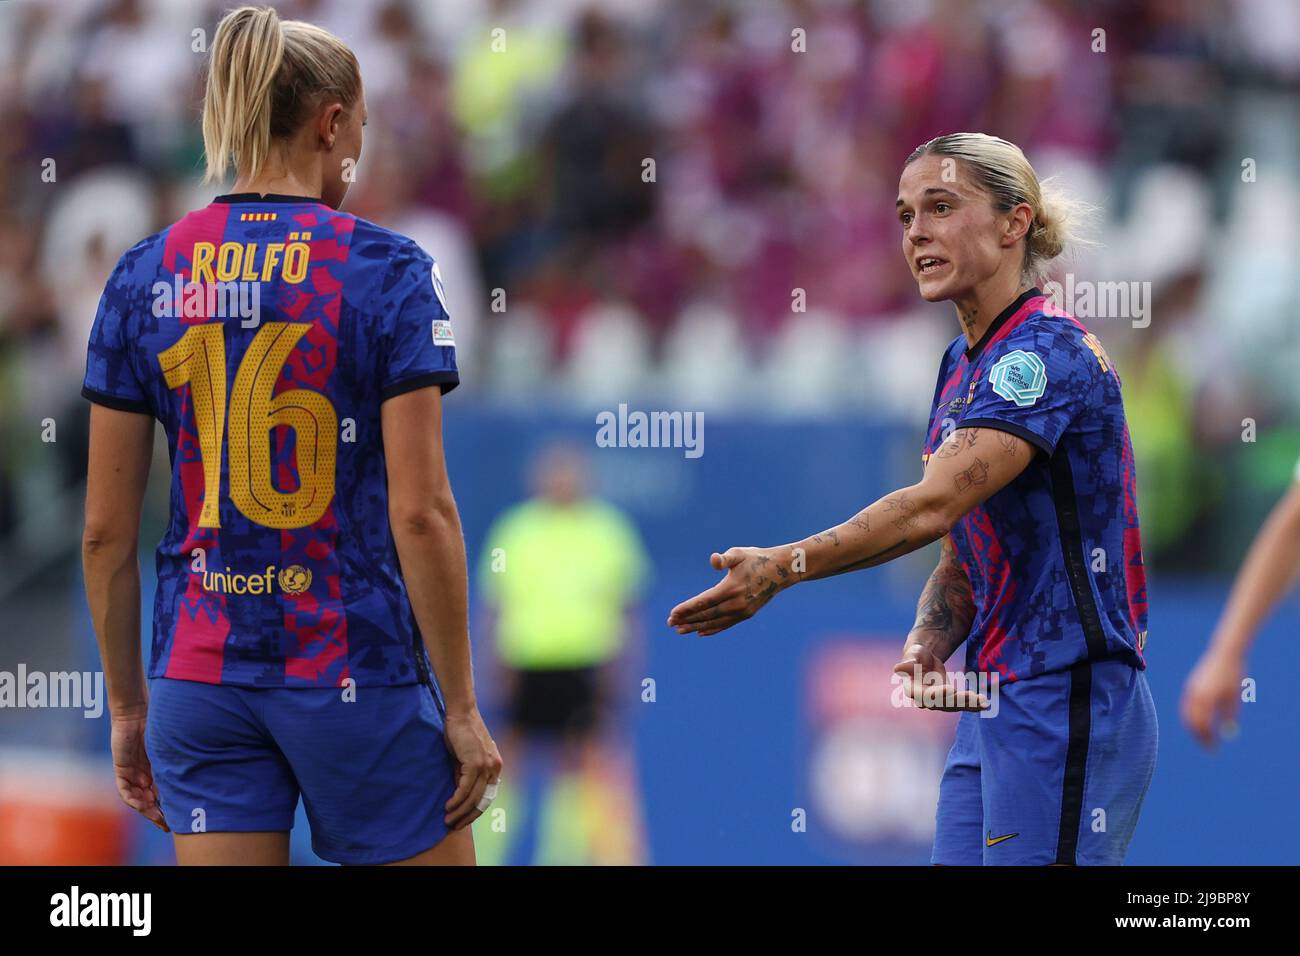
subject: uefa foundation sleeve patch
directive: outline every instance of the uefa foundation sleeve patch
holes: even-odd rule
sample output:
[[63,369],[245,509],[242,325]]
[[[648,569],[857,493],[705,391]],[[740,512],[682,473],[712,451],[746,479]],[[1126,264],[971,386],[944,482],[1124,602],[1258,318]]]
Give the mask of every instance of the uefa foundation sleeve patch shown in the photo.
[[1044,393],[1047,381],[1046,370],[1043,361],[1035,354],[1018,349],[1007,354],[997,361],[990,371],[989,380],[995,393],[1021,407],[1032,406]]
[[432,321],[432,334],[435,345],[442,346],[454,346],[454,339],[451,322],[447,320],[436,319]]

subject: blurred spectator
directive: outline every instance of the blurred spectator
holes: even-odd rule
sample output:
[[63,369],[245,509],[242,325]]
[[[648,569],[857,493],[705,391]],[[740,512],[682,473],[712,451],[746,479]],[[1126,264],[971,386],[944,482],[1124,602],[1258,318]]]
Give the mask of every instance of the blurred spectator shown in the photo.
[[[990,0],[701,2],[557,0],[283,0],[281,14],[317,21],[343,35],[359,54],[372,121],[351,208],[425,242],[444,272],[469,390],[506,403],[535,402],[539,391],[512,381],[522,349],[539,349],[519,375],[548,389],[547,400],[579,406],[592,400],[565,385],[603,334],[589,327],[617,314],[645,326],[630,355],[643,366],[621,376],[621,400],[701,394],[682,378],[682,349],[702,341],[730,350],[712,359],[733,386],[711,394],[759,414],[833,411],[829,397],[871,394],[857,364],[794,355],[797,366],[825,369],[815,396],[792,404],[768,387],[775,348],[807,346],[806,324],[822,331],[811,350],[856,355],[930,353],[935,324],[911,319],[920,304],[900,256],[892,206],[900,163],[921,140],[956,129],[982,129],[1017,141],[1040,167],[1065,171],[1065,186],[1096,195],[1108,214],[1097,237],[1121,269],[1145,262],[1163,284],[1182,272],[1188,209],[1169,207],[1165,171],[1175,166],[1207,200],[1206,229],[1236,236],[1224,256],[1196,247],[1206,264],[1185,309],[1215,314],[1180,334],[1215,363],[1162,360],[1163,341],[1133,349],[1133,403],[1162,394],[1198,396],[1203,409],[1180,459],[1223,444],[1243,406],[1296,410],[1300,401],[1282,370],[1295,359],[1293,294],[1257,280],[1300,252],[1300,165],[1294,161],[1300,60],[1294,5],[1280,0]],[[0,276],[0,435],[30,437],[32,417],[78,391],[84,332],[108,269],[127,246],[215,192],[198,184],[201,148],[196,110],[206,63],[203,43],[225,5],[208,0],[15,0],[0,5]],[[0,458],[0,528],[12,526],[35,479],[17,438]],[[1158,424],[1133,430],[1138,456],[1161,456],[1169,434]],[[1259,160],[1259,182],[1242,189],[1236,152]],[[1155,521],[1171,532],[1169,556],[1195,523]],[[1176,493],[1149,508],[1183,512]],[[1217,329],[1237,330],[1208,347]],[[902,408],[894,395],[876,408]]]

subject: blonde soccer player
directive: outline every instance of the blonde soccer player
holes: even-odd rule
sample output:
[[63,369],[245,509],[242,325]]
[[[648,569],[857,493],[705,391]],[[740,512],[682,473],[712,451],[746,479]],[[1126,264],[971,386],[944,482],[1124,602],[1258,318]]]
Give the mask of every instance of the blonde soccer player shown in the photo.
[[[83,554],[87,594],[106,672],[117,784],[126,803],[172,833],[181,864],[285,864],[296,803],[303,798],[316,854],[338,863],[473,864],[471,825],[493,796],[503,762],[477,708],[470,666],[465,551],[441,443],[442,396],[459,382],[451,324],[432,257],[407,238],[339,210],[362,147],[366,105],[356,57],[338,37],[304,22],[282,21],[271,8],[242,7],[222,19],[214,38],[202,121],[209,179],[236,169],[233,190],[128,250],[109,278],[91,334],[83,393],[93,404]],[[171,517],[158,548],[152,650],[146,671],[139,657],[140,585],[136,544],[155,419],[164,427],[171,458]]]

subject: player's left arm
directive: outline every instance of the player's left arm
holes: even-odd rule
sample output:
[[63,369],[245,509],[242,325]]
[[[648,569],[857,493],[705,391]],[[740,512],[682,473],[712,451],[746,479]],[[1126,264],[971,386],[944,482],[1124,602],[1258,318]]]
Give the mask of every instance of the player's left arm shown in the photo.
[[772,548],[734,548],[710,558],[714,568],[729,571],[721,583],[674,608],[667,622],[681,633],[696,631],[705,637],[750,618],[778,592],[794,584],[880,565],[945,537],[959,519],[1016,478],[1032,460],[1036,449],[1027,441],[1007,431],[984,427],[955,429],[929,459],[921,481],[879,499],[843,523],[800,541]]

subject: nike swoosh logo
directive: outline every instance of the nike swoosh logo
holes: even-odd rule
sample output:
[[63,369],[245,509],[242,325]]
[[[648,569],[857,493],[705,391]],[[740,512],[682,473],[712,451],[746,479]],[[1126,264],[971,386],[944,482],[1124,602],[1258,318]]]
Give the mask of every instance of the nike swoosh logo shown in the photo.
[[1018,833],[1012,833],[994,838],[991,833],[990,830],[986,839],[986,846],[991,847],[997,844],[1015,837],[1019,835]]

